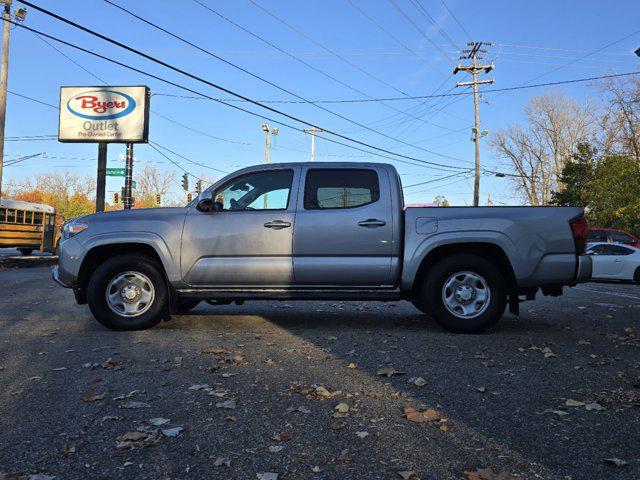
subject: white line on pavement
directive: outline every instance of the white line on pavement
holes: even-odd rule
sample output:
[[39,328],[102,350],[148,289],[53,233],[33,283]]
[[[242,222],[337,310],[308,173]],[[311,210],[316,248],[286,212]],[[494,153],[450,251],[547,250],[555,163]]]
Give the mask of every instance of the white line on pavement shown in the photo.
[[574,287],[575,289],[580,290],[593,292],[603,294],[620,297],[633,299],[638,300],[640,300],[640,297],[628,294],[603,291],[582,286],[578,287]]

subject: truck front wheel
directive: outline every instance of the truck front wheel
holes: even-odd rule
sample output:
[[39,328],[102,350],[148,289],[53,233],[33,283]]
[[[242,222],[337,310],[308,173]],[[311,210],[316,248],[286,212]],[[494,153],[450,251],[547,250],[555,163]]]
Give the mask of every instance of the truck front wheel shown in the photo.
[[98,267],[89,280],[87,290],[87,299],[90,310],[96,319],[103,325],[112,330],[140,330],[150,328],[159,323],[166,314],[168,307],[168,298],[166,285],[161,266],[148,257],[136,255],[118,255],[107,260]]
[[494,326],[503,315],[507,300],[507,288],[504,276],[494,264],[479,256],[468,254],[459,254],[445,257],[430,268],[423,283],[421,303],[429,306],[429,312],[438,324],[447,330],[456,333],[481,333]]

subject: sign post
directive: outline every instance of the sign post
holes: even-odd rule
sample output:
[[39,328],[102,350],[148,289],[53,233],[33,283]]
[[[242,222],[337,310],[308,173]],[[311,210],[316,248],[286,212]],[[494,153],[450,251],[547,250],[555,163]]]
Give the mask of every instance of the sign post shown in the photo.
[[105,192],[106,184],[107,144],[103,142],[98,143],[98,163],[97,172],[96,195],[96,212],[103,212],[105,208]]
[[134,149],[133,148],[133,143],[126,143],[126,159],[125,182],[123,199],[124,209],[131,209],[133,205],[132,192],[132,184],[133,162]]
[[[60,96],[60,115],[58,140],[62,142],[77,143],[99,143],[96,201],[96,212],[104,211],[106,176],[125,176],[125,187],[123,193],[124,209],[130,209],[134,205],[131,193],[133,182],[133,143],[148,143],[149,123],[149,111],[150,89],[145,86],[100,86],[61,87]],[[126,169],[110,169],[106,168],[108,143],[126,143]]]

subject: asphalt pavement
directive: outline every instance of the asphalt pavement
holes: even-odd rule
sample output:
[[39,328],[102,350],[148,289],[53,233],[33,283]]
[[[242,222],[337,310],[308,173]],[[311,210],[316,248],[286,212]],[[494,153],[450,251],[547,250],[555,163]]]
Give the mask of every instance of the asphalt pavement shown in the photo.
[[180,316],[144,332],[110,332],[93,320],[86,306],[75,305],[72,292],[52,283],[48,268],[0,270],[0,478],[67,479],[466,479],[640,479],[640,285],[591,283],[567,290],[565,296],[523,304],[520,319],[507,314],[497,328],[484,335],[453,335],[443,331],[406,302],[249,302],[241,306],[211,306],[203,303],[190,315]]

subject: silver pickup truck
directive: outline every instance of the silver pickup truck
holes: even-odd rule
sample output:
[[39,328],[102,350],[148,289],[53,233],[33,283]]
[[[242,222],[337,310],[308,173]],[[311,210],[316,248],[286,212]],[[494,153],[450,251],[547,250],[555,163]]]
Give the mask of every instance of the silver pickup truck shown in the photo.
[[304,300],[319,299],[409,301],[447,330],[464,333],[480,333],[496,324],[507,307],[517,315],[520,300],[533,300],[539,289],[546,295],[561,296],[563,287],[586,281],[591,277],[591,259],[585,255],[586,224],[581,207],[460,207],[404,208],[400,177],[392,165],[372,163],[322,163],[271,164],[246,168],[221,179],[185,207],[115,211],[81,217],[65,224],[59,248],[59,266],[52,271],[55,281],[74,290],[78,304],[87,304],[96,319],[108,328],[120,330],[146,329],[177,313],[185,313],[204,300],[212,304],[242,303],[246,300]]

